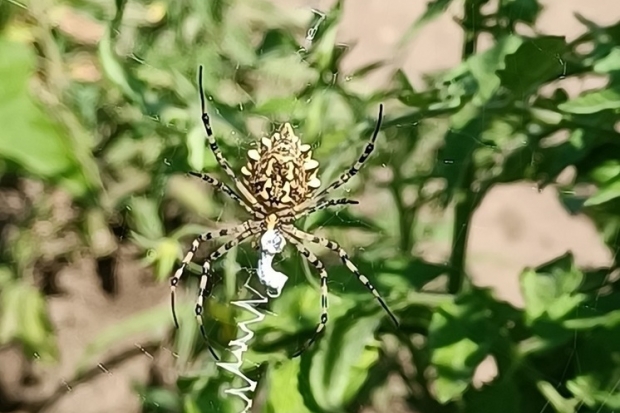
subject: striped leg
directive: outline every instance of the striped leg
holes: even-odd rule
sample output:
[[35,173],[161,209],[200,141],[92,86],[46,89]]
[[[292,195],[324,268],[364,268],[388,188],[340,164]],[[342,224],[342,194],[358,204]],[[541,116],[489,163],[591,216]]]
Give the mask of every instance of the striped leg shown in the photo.
[[231,229],[223,229],[216,232],[210,232],[201,234],[193,240],[192,245],[182,261],[181,265],[170,280],[172,313],[176,329],[179,325],[175,309],[175,291],[185,269],[193,257],[200,245],[200,244],[209,240],[226,236],[239,234],[251,227],[251,221],[247,221]]
[[313,267],[319,272],[321,292],[321,313],[320,320],[313,335],[307,342],[307,343],[295,352],[292,357],[296,357],[302,354],[306,350],[315,342],[319,335],[324,329],[328,320],[328,300],[327,273],[323,263],[310,251],[306,248],[296,239],[291,236],[287,236],[286,238],[291,244],[295,246],[298,250]]
[[300,219],[320,210],[328,208],[333,206],[344,205],[351,205],[358,204],[358,201],[346,198],[335,199],[325,200],[321,201],[308,209],[297,215],[293,211],[289,211],[291,214],[280,218],[288,222]]
[[246,230],[234,238],[221,246],[215,251],[211,253],[202,266],[198,297],[196,302],[195,313],[199,326],[201,334],[209,347],[209,350],[215,359],[220,360],[210,345],[204,326],[202,318],[204,310],[204,299],[208,294],[210,288],[209,281],[211,273],[210,267],[211,263],[219,258],[243,241],[260,231],[260,227],[255,226],[253,227],[243,228]]
[[239,195],[232,190],[229,186],[225,184],[205,173],[202,173],[190,171],[189,174],[193,176],[197,177],[204,181],[209,183],[217,189],[226,194],[232,199],[238,203],[251,215],[258,219],[262,219],[266,216],[261,212],[252,210]]
[[262,210],[256,199],[236,176],[228,162],[224,157],[213,135],[209,116],[206,112],[206,108],[205,97],[203,87],[203,67],[199,65],[199,80],[200,96],[202,115],[202,120],[208,139],[209,145],[218,163],[224,171],[234,182],[236,187],[249,202],[254,210]]
[[360,156],[356,163],[352,166],[335,181],[317,195],[317,197],[322,197],[329,193],[330,191],[343,185],[354,176],[358,173],[360,169],[374,150],[376,139],[380,130],[383,114],[383,104],[380,104],[379,109],[379,114],[376,126],[370,140],[367,144],[363,152]]
[[336,243],[327,239],[311,235],[299,230],[291,225],[283,226],[283,231],[299,239],[305,240],[314,244],[322,246],[338,253],[342,261],[345,265],[357,278],[375,297],[381,306],[390,317],[397,327],[399,326],[399,322],[384,300],[375,288],[369,281],[367,277],[360,273],[358,268],[353,264],[345,250]]

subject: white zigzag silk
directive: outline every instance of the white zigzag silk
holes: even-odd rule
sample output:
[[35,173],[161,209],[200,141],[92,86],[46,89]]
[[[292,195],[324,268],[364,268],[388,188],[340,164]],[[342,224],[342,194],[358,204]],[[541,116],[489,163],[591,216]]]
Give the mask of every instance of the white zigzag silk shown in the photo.
[[[254,332],[247,326],[262,322],[266,316],[254,308],[260,304],[268,303],[268,298],[262,295],[246,283],[246,288],[259,297],[247,300],[233,301],[232,304],[248,311],[256,317],[246,321],[239,322],[236,326],[246,334],[230,342],[229,347],[235,361],[230,362],[218,362],[217,366],[226,370],[245,381],[246,387],[226,389],[224,393],[240,397],[246,404],[241,413],[248,413],[253,405],[253,399],[247,394],[255,392],[257,383],[241,372],[244,354],[248,349],[248,343],[254,336]],[[267,230],[261,238],[261,252],[259,260],[257,273],[262,284],[266,286],[268,296],[274,298],[280,295],[288,277],[282,273],[276,271],[271,267],[274,256],[282,251],[286,243],[283,237],[275,230]]]

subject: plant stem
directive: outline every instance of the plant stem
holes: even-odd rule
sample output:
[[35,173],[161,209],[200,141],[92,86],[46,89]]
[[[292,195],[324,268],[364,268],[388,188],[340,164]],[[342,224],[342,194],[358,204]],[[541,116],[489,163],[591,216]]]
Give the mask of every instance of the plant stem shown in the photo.
[[450,266],[452,270],[449,277],[448,286],[449,293],[456,294],[461,291],[465,277],[465,270],[467,246],[471,221],[475,206],[474,194],[470,191],[470,186],[473,176],[473,167],[469,161],[465,174],[465,178],[460,193],[457,194],[454,210],[454,219],[452,235],[452,244],[450,262]]
[[[457,294],[461,291],[465,277],[465,271],[467,244],[471,220],[476,203],[471,188],[474,176],[473,159],[464,159],[466,164],[463,173],[464,177],[456,196],[450,263],[452,270],[449,277],[448,290],[450,294]],[[464,17],[462,23],[465,33],[462,51],[463,62],[475,53],[478,34],[477,27],[482,20],[480,13],[480,0],[466,0],[464,7]]]
[[402,198],[402,177],[398,165],[392,168],[393,175],[393,179],[389,187],[398,211],[400,242],[399,249],[406,254],[410,254],[413,242],[412,237],[412,232],[413,220],[416,214],[415,209],[407,208]]

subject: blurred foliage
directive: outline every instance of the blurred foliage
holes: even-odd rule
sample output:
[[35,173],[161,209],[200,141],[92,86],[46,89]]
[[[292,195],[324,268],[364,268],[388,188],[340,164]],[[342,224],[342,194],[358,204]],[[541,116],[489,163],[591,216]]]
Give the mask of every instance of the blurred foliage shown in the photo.
[[[353,207],[349,213],[324,211],[302,223],[304,228],[319,230],[355,252],[354,259],[382,293],[403,323],[397,332],[361,286],[338,264],[330,265],[330,321],[323,337],[298,360],[288,357],[313,331],[320,310],[317,283],[298,256],[291,253],[276,265],[292,276],[283,295],[272,303],[272,314],[260,326],[247,359],[254,363],[245,373],[260,380],[261,412],[352,412],[371,405],[378,412],[395,410],[388,395],[397,394],[412,412],[540,412],[608,412],[620,410],[620,285],[617,275],[620,247],[620,136],[620,23],[602,27],[578,15],[586,33],[573,41],[557,36],[516,34],[517,25],[533,26],[542,7],[537,0],[465,0],[460,24],[464,32],[462,63],[451,69],[427,76],[424,88],[417,91],[402,70],[396,70],[387,84],[371,92],[364,87],[367,75],[384,67],[379,61],[345,74],[340,65],[351,49],[335,42],[343,7],[341,0],[323,17],[308,10],[285,11],[260,0],[167,1],[0,2],[0,230],[0,345],[19,343],[26,354],[53,362],[58,353],[44,295],[56,292],[55,276],[65,265],[85,256],[95,259],[100,270],[119,259],[119,246],[134,243],[158,280],[166,280],[177,264],[189,236],[246,217],[237,205],[183,174],[189,170],[203,170],[222,176],[208,149],[200,119],[196,74],[199,63],[205,66],[205,89],[215,134],[227,158],[237,170],[256,137],[284,120],[293,124],[322,161],[324,183],[354,160],[373,128],[379,102],[385,102],[387,114],[375,154],[348,191],[388,205],[379,218],[361,218]],[[491,291],[472,284],[467,272],[467,240],[473,213],[494,185],[526,180],[542,187],[554,185],[566,210],[590,216],[613,255],[612,266],[593,270],[578,268],[569,253],[539,267],[524,269],[520,279],[524,309],[498,300]],[[179,309],[184,327],[176,333],[177,366],[191,366],[191,373],[182,373],[175,386],[138,386],[145,412],[239,412],[239,401],[221,392],[231,386],[231,377],[215,367],[193,324],[191,302]],[[237,297],[239,274],[257,263],[254,249],[243,246],[215,266],[226,288],[216,288],[208,304],[206,322],[210,336],[221,350],[237,333],[231,299]],[[86,351],[80,369],[121,338],[137,332],[170,332],[173,324],[161,308],[137,316],[102,333]],[[429,207],[452,214],[450,258],[444,263],[425,262],[413,254],[416,244],[442,231],[423,216]],[[401,40],[403,46],[427,23],[443,14],[452,1],[434,0]],[[564,82],[593,75],[606,79],[605,87],[570,96]],[[497,365],[497,375],[484,384],[473,383],[474,372],[485,359]],[[494,41],[487,49],[476,51],[477,38],[484,34]],[[389,178],[373,180],[371,172],[380,166]]]

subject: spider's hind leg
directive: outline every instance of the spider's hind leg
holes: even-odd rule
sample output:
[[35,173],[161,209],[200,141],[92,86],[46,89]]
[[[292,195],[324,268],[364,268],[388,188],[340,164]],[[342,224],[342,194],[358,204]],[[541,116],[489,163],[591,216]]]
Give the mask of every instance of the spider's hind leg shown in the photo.
[[387,305],[384,299],[370,282],[366,276],[362,274],[354,263],[350,259],[346,251],[339,245],[335,242],[324,238],[311,235],[299,230],[292,226],[286,226],[285,229],[289,234],[295,237],[329,249],[332,251],[336,252],[349,271],[353,273],[357,278],[375,298],[383,309],[389,316],[395,325],[398,327],[400,323],[394,314]]
[[260,228],[255,226],[253,227],[247,222],[241,225],[245,230],[210,254],[208,258],[203,262],[199,288],[199,292],[195,307],[195,314],[200,330],[201,334],[208,346],[209,350],[215,359],[219,361],[219,358],[211,346],[205,330],[203,321],[204,305],[204,298],[209,295],[210,289],[209,279],[213,278],[211,271],[211,263],[224,255],[230,250],[246,239],[256,234]]
[[321,313],[320,320],[312,337],[300,348],[294,353],[292,357],[298,357],[314,343],[325,328],[328,320],[328,291],[327,284],[328,276],[323,263],[309,250],[305,247],[296,239],[289,235],[285,238],[292,244],[293,244],[304,257],[319,273],[320,278],[321,296]]

